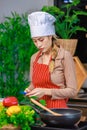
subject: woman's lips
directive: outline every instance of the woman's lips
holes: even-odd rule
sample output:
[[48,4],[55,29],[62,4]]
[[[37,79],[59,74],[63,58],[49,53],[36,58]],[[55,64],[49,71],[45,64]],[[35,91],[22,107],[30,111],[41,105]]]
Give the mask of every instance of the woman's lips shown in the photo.
[[44,49],[42,48],[38,48],[42,51]]

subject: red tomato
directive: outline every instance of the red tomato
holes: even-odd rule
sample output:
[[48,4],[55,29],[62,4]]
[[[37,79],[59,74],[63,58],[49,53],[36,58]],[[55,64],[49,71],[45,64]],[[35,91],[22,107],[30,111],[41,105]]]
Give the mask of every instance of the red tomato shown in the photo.
[[12,96],[8,97],[7,97],[3,99],[3,106],[7,107],[15,105],[18,105],[18,101],[16,97]]

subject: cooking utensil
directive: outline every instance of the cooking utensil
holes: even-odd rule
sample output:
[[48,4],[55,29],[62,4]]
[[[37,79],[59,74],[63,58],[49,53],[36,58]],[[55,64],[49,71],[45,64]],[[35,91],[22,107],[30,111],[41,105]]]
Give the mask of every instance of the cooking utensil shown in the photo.
[[57,113],[59,113],[63,115],[61,116],[54,116],[48,112],[46,111],[45,110],[40,112],[40,116],[42,121],[46,124],[47,124],[47,126],[59,127],[60,125],[60,127],[65,126],[66,127],[73,126],[78,123],[81,117],[82,113],[82,111],[78,109],[68,108],[59,108],[61,109],[55,108],[57,109],[54,108],[52,109],[51,110]]
[[[73,126],[78,123],[81,117],[82,113],[83,112],[79,109],[69,108],[63,108],[57,109],[59,108],[54,109],[56,108],[50,109],[49,109],[45,107],[43,107],[43,105],[38,102],[34,99],[31,98],[31,101],[35,104],[44,109],[46,109],[39,112],[39,114],[40,116],[42,121],[49,126],[59,127],[60,125],[60,127],[65,126],[65,127],[68,126]],[[53,115],[53,111],[54,113],[58,113],[59,116],[54,115],[56,114]]]
[[51,110],[44,106],[34,99],[32,98],[29,99],[36,105],[40,107],[50,113],[56,116],[62,116],[62,114],[61,114],[57,112],[57,113]]

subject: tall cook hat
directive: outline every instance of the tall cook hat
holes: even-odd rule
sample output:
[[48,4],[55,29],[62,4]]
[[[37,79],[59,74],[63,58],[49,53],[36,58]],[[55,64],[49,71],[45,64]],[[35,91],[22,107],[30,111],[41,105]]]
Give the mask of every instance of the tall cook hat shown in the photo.
[[54,22],[56,21],[55,17],[48,13],[40,11],[36,12],[34,12],[29,15],[28,16],[28,22],[30,26],[31,36],[32,37],[44,36],[55,35],[55,29]]

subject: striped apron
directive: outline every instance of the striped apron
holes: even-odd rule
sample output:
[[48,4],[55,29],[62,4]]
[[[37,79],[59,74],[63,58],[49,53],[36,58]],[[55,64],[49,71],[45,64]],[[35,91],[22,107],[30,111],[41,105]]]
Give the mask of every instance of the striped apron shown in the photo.
[[[45,64],[40,64],[37,62],[41,52],[39,53],[38,54],[34,62],[33,66],[32,81],[35,88],[42,88],[55,89],[53,88],[58,89],[60,88],[60,87],[52,83],[50,77],[49,66]],[[51,108],[67,108],[66,101],[66,99],[53,99],[52,101],[51,96],[44,95],[42,98],[39,98],[45,100],[46,102],[47,107],[46,105],[46,107]]]

